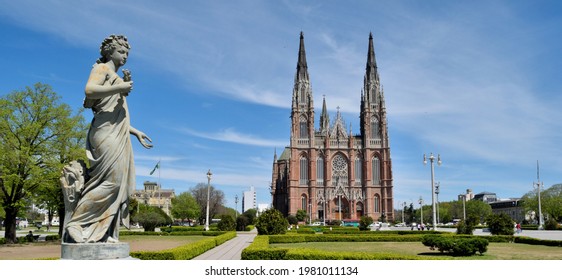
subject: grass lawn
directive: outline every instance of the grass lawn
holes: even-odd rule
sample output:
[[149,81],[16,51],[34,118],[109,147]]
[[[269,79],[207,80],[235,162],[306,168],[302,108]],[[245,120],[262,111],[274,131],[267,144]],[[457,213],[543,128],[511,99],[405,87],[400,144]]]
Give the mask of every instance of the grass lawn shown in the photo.
[[[436,256],[444,257],[439,251],[433,251],[419,242],[311,242],[307,243],[270,244],[270,247],[281,248],[306,248],[340,252],[365,252],[369,253],[384,252],[389,252],[406,255],[428,256],[430,258]],[[562,259],[562,247],[553,247],[541,245],[534,245],[511,243],[490,243],[488,247],[488,251],[481,256],[477,253],[476,255],[469,257],[448,257],[449,259],[458,260],[558,260]]]

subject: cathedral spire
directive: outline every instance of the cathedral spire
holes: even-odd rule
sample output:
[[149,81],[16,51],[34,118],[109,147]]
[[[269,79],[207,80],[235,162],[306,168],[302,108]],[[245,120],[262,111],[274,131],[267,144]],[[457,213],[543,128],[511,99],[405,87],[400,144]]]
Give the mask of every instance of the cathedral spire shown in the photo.
[[372,33],[370,33],[369,36],[368,52],[363,87],[361,94],[362,94],[360,119],[360,130],[363,137],[378,137],[376,131],[381,129],[377,126],[385,116],[381,115],[382,110],[381,109],[384,104],[384,100],[382,94],[375,54]]
[[320,131],[324,136],[328,130],[329,132],[329,116],[327,111],[326,100],[324,95],[322,110],[320,118]]
[[291,137],[292,141],[291,145],[296,144],[299,139],[309,139],[314,136],[314,108],[312,92],[307,66],[303,32],[301,30],[297,65],[296,69],[292,99],[293,101],[291,114],[292,126]]
[[378,100],[379,90],[380,81],[379,80],[378,69],[376,61],[372,33],[369,34],[368,58],[367,56],[366,71],[364,81],[365,92],[366,98],[369,103],[373,103]]
[[369,37],[368,56],[366,67],[367,72],[366,76],[370,77],[374,73],[377,77],[378,80],[377,67],[375,56],[372,33],[370,33]]
[[298,59],[296,76],[295,77],[295,84],[299,81],[309,81],[309,77],[307,67],[306,55],[304,43],[304,36],[302,31],[301,30],[300,37],[300,42]]
[[312,94],[307,66],[306,55],[304,43],[304,36],[301,30],[300,37],[300,43],[299,47],[298,60],[297,64],[295,77],[294,81],[293,98],[293,108],[304,107],[313,108]]

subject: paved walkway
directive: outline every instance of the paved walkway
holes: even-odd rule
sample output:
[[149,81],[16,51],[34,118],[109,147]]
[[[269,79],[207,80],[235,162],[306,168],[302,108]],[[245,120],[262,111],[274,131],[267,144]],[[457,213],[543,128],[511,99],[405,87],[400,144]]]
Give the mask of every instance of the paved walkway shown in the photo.
[[194,258],[193,260],[241,260],[241,254],[242,250],[249,246],[253,241],[257,234],[257,230],[255,228],[249,232],[238,232],[236,237],[206,252]]

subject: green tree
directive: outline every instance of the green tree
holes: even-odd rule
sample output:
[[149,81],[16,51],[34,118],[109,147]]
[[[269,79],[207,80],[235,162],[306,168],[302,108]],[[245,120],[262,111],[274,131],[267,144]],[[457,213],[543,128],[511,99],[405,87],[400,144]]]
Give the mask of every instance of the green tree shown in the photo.
[[468,220],[472,219],[475,226],[479,223],[484,223],[487,217],[492,214],[492,210],[490,205],[489,204],[479,200],[470,200],[466,202],[465,207],[466,205],[466,210],[467,220]]
[[6,214],[5,229],[5,237],[8,243],[16,242],[16,217],[19,211],[25,207],[26,199],[31,198],[31,194],[58,184],[57,180],[64,164],[76,158],[71,158],[76,150],[66,145],[69,139],[81,138],[85,137],[75,128],[84,120],[80,113],[73,116],[69,106],[60,102],[60,97],[47,85],[38,83],[21,91],[15,91],[0,99],[0,179],[1,205]]
[[[198,183],[196,186],[190,189],[190,192],[197,202],[200,208],[199,223],[203,225],[206,218],[207,201],[207,197],[208,187],[206,183]],[[210,188],[209,205],[209,219],[215,216],[224,204],[224,193],[220,190],[215,189],[211,184]]]
[[405,217],[404,218],[406,223],[409,224],[413,223],[415,220],[415,212],[414,208],[413,203],[411,203],[406,207],[404,209],[404,213]]
[[474,231],[475,225],[475,219],[470,219],[464,220],[464,219],[457,223],[457,228],[456,233],[459,234],[465,234],[472,235]]
[[296,216],[297,220],[301,222],[305,221],[307,217],[307,213],[306,210],[300,209],[301,210],[297,210]]
[[249,221],[247,216],[241,215],[237,217],[236,222],[236,230],[239,231],[244,231],[246,227],[247,226],[249,225]]
[[293,215],[288,215],[287,218],[289,224],[294,225],[298,224],[298,219]]
[[492,214],[487,217],[486,222],[489,228],[492,235],[514,235],[514,222],[508,214],[502,213],[499,214]]
[[235,222],[233,217],[229,215],[221,215],[220,218],[221,219],[218,224],[216,228],[220,231],[232,231],[236,229],[236,222]]
[[163,210],[158,207],[141,204],[139,207],[139,211],[132,220],[138,223],[142,226],[145,231],[155,231],[155,227],[171,224],[171,219]]
[[280,211],[276,209],[272,208],[265,211],[258,217],[255,225],[258,231],[258,235],[263,235],[284,234],[286,231],[288,226],[288,222]]
[[370,225],[373,223],[373,218],[368,216],[361,216],[360,218],[359,229],[363,231],[365,230],[369,230],[370,229],[369,226]]
[[557,221],[553,218],[549,218],[545,223],[545,230],[558,230],[560,227]]
[[222,205],[218,210],[217,213],[219,215],[229,215],[233,217],[234,218],[238,216],[238,215],[237,211],[233,208]]
[[172,201],[171,213],[174,218],[181,219],[182,221],[186,220],[190,220],[197,219],[200,215],[200,207],[194,197],[188,192],[184,192],[173,198],[172,197]]
[[255,220],[257,215],[257,210],[252,208],[245,211],[242,215],[246,216],[248,218],[248,222],[250,226],[251,225],[255,224]]
[[[562,221],[562,184],[556,184],[546,189],[541,191],[541,211],[543,215],[553,219],[557,221]],[[524,208],[527,212],[532,211],[536,213],[536,222],[538,222],[538,215],[539,211],[538,206],[538,200],[537,191],[533,190],[524,195],[522,198],[523,203],[522,204]]]

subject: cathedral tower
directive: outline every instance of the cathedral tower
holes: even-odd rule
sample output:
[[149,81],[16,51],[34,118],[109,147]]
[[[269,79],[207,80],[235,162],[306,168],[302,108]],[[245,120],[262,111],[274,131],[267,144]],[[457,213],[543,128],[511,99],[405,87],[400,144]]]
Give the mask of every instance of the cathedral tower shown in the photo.
[[365,215],[378,220],[393,220],[392,179],[390,153],[384,96],[379,77],[375,57],[372,34],[370,34],[363,89],[360,95],[360,135],[352,135],[351,125],[347,125],[338,109],[335,117],[331,123],[324,97],[318,130],[315,130],[313,95],[307,65],[303,33],[301,32],[296,71],[292,96],[290,145],[284,149],[280,156],[274,155],[271,191],[274,207],[287,215],[296,215],[297,211],[303,210],[316,221],[356,220]]

